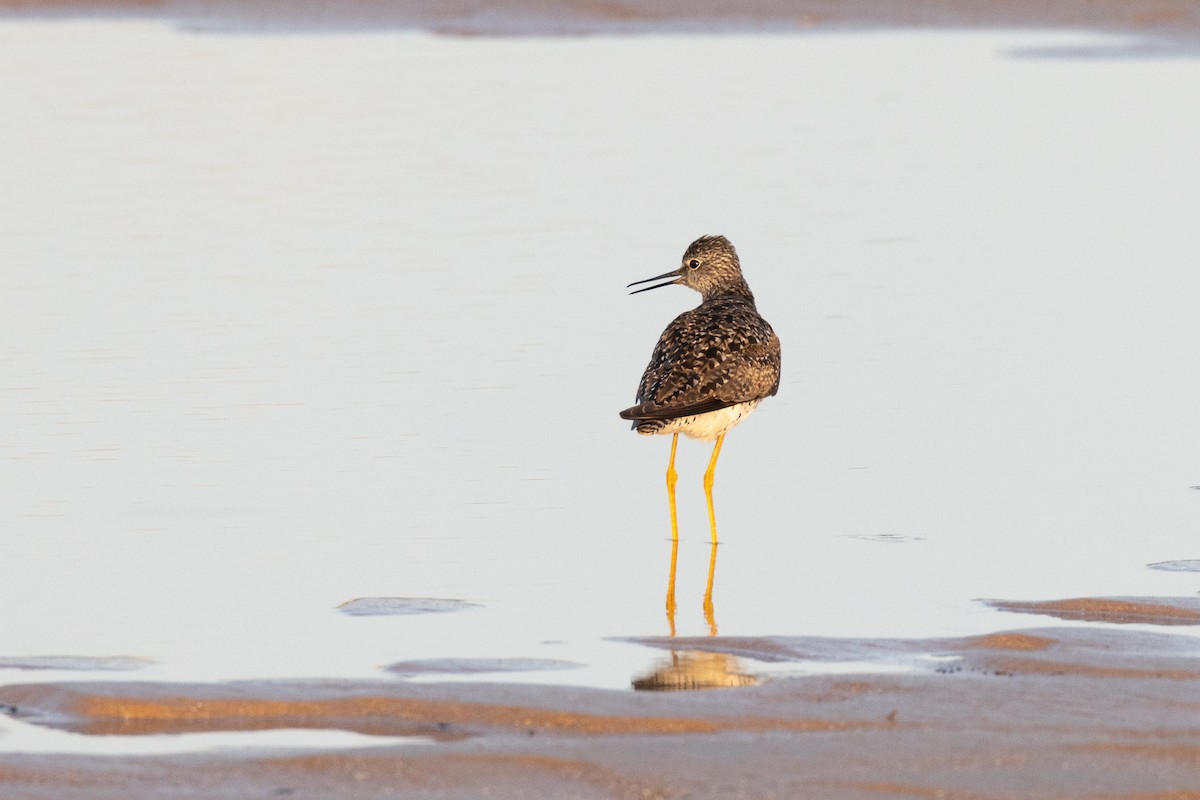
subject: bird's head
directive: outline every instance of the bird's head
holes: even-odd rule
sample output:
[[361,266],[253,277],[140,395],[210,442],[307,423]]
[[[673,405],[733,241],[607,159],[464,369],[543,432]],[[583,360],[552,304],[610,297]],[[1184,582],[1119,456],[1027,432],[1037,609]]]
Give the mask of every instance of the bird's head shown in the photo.
[[689,245],[683,256],[679,269],[652,278],[636,281],[629,286],[661,280],[665,282],[636,290],[632,294],[675,284],[682,284],[699,292],[706,300],[724,295],[735,294],[753,298],[742,276],[738,256],[731,242],[723,236],[706,236],[699,238]]

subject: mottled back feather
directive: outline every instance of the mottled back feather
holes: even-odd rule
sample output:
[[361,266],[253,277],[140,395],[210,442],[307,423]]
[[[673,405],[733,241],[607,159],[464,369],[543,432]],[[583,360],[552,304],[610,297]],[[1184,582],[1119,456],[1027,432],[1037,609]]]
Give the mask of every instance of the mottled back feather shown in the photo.
[[779,340],[768,323],[758,315],[753,300],[739,296],[714,298],[678,316],[664,331],[656,345],[638,388],[636,405],[622,412],[621,417],[633,420],[669,419],[712,411],[777,394],[781,361]]

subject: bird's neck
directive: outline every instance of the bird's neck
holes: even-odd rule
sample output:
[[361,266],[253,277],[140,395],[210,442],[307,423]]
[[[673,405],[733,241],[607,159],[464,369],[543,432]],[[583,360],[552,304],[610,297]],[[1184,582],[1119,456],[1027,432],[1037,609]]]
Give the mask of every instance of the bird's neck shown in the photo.
[[736,281],[724,284],[709,291],[703,294],[703,301],[706,302],[725,297],[737,297],[748,301],[751,305],[755,304],[754,297],[747,283],[742,278],[738,278]]

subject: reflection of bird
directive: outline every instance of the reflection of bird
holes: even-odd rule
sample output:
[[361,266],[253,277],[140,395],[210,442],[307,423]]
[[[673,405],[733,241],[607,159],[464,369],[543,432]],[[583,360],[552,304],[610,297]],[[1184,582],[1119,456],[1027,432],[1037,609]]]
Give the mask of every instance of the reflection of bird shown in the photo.
[[633,679],[632,685],[635,690],[663,691],[725,688],[756,685],[759,680],[752,675],[747,674],[737,658],[729,654],[698,651],[673,651],[669,659],[665,659],[658,668],[642,676]]
[[[738,658],[727,654],[697,650],[681,650],[672,648],[670,658],[660,661],[654,669],[632,680],[634,690],[665,691],[709,689],[756,685],[759,680],[747,671]],[[714,542],[711,549],[708,578],[704,599],[704,615],[709,627],[709,635],[715,637],[717,632],[712,596],[714,575],[718,548]],[[675,617],[675,583],[678,542],[677,538],[672,543],[667,599],[667,614],[670,638],[674,639],[676,634]]]
[[679,315],[662,333],[640,383],[636,405],[619,413],[622,418],[632,420],[639,435],[673,434],[667,478],[673,538],[678,539],[674,489],[677,476],[674,465],[678,434],[716,442],[704,479],[713,543],[718,540],[711,492],[715,467],[725,434],[778,389],[780,373],[780,342],[770,326],[758,313],[753,295],[742,275],[738,257],[732,244],[724,236],[701,236],[686,249],[680,269],[628,285],[660,280],[664,282],[632,292],[636,293],[679,283],[700,292],[704,300],[697,308]]
[[[672,648],[670,658],[660,661],[654,669],[632,680],[634,690],[665,691],[722,688],[756,685],[759,680],[747,671],[736,656],[699,650],[681,650]],[[675,613],[675,582],[679,539],[673,539],[671,552],[666,606],[670,639],[676,636]],[[712,596],[718,546],[714,542],[711,548],[707,584],[704,597],[704,615],[709,627],[709,636],[718,636]]]

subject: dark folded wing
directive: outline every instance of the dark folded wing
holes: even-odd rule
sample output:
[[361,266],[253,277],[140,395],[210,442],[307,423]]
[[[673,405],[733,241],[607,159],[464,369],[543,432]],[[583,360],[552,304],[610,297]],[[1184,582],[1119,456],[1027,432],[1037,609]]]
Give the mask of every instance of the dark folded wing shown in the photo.
[[673,419],[692,416],[719,410],[734,405],[741,401],[723,401],[714,398],[691,404],[672,406],[656,406],[644,403],[627,409],[620,412],[620,418],[637,421],[648,420]]

